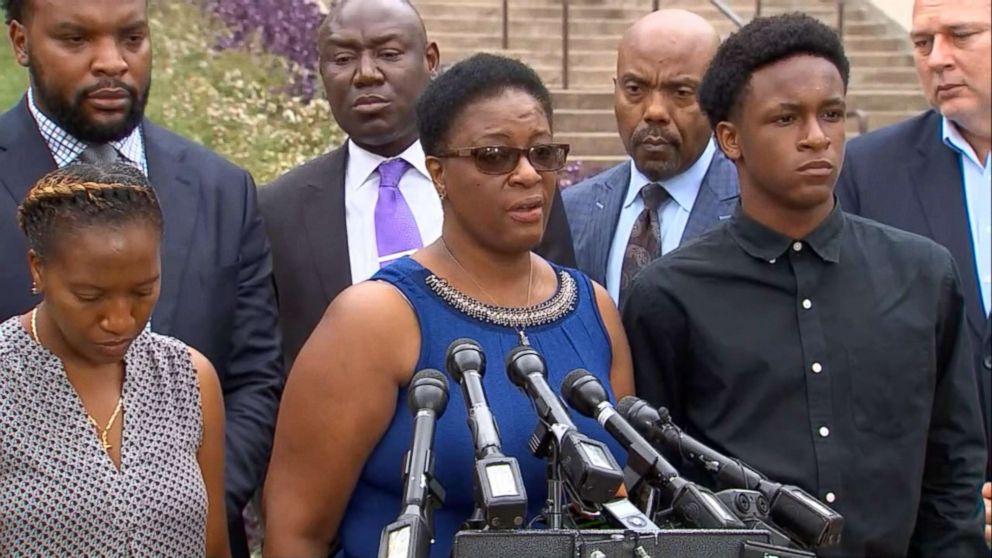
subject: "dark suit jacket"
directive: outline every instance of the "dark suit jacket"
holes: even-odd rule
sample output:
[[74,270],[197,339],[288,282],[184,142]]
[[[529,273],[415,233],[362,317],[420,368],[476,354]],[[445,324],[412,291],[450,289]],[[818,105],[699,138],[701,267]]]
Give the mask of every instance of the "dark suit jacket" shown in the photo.
[[[605,287],[609,255],[630,180],[630,161],[628,160],[566,189],[563,196],[574,243],[578,268]],[[698,236],[732,214],[739,200],[738,174],[734,165],[718,148],[702,181],[680,243]]]
[[[216,367],[226,402],[226,481],[227,505],[234,543],[243,542],[240,512],[258,485],[267,464],[283,377],[276,307],[270,281],[272,259],[256,203],[256,190],[249,174],[206,149],[146,121],[142,125],[150,181],[156,191],[164,216],[161,295],[152,317],[152,330],[178,338],[202,352]],[[0,262],[0,320],[25,312],[40,301],[30,294],[31,281],[26,261],[27,241],[15,224],[16,208],[35,181],[57,167],[28,109],[25,100],[0,117]]]
[[992,445],[992,427],[989,414],[992,395],[992,371],[983,357],[988,350],[988,341],[982,341],[990,320],[983,308],[963,188],[963,179],[959,156],[942,142],[940,114],[931,110],[910,119],[875,131],[852,140],[847,147],[845,161],[837,186],[837,195],[844,210],[928,237],[945,246],[953,255],[960,273],[965,300],[970,339],[975,355],[975,362],[987,432]]
[[[347,166],[348,152],[347,143],[287,173],[270,185],[260,188],[259,201],[272,247],[275,280],[280,319],[284,338],[285,369],[290,370],[298,353],[320,320],[331,301],[341,292],[352,284],[345,213],[345,173]],[[557,191],[544,238],[537,252],[550,261],[569,267],[575,267],[575,259],[560,196]]]

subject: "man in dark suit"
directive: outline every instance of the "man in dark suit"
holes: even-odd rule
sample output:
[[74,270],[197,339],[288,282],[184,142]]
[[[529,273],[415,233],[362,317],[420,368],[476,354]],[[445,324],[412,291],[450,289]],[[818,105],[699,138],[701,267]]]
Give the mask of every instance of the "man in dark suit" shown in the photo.
[[[428,41],[423,23],[414,7],[404,0],[364,0],[338,4],[327,17],[319,33],[320,71],[334,118],[349,138],[342,146],[292,171],[260,190],[260,205],[272,246],[275,280],[287,371],[332,300],[347,287],[370,277],[384,264],[432,242],[441,235],[442,207],[425,165],[425,157],[417,135],[414,107],[418,96],[438,69],[439,52],[436,44]],[[574,267],[574,255],[560,197],[556,196],[540,253],[556,263]],[[415,243],[385,254],[380,241],[383,236],[407,224],[414,231]],[[401,225],[397,216],[381,214],[379,205],[388,189],[402,200],[407,223]],[[399,163],[399,177],[379,170]],[[382,176],[394,176],[388,186]]]
[[21,102],[0,117],[0,262],[0,320],[28,311],[41,300],[33,293],[26,259],[27,245],[15,222],[16,208],[34,182],[46,173],[79,160],[122,160],[146,172],[159,198],[164,217],[161,294],[149,324],[153,331],[178,338],[205,354],[215,366],[223,388],[226,408],[226,501],[234,555],[247,555],[241,511],[259,483],[267,462],[283,380],[276,309],[270,281],[271,261],[250,175],[211,152],[142,118],[150,82],[151,50],[145,0],[46,0],[43,11],[36,0],[5,0],[4,5],[17,61],[31,72],[31,87]]
[[[917,71],[925,94],[934,109],[903,122],[873,132],[850,142],[836,193],[844,210],[931,238],[950,250],[960,271],[988,441],[992,448],[992,363],[986,359],[989,341],[982,336],[989,326],[989,313],[992,308],[992,193],[990,189],[992,130],[992,35],[989,26],[989,0],[918,0],[914,6],[911,35]],[[986,476],[992,479],[992,452]]]
[[837,192],[843,209],[933,239],[950,250],[960,271],[965,299],[968,325],[989,441],[992,446],[992,420],[989,413],[992,402],[992,370],[983,355],[989,350],[982,336],[987,329],[992,295],[992,193],[990,189],[992,126],[992,36],[989,26],[989,0],[920,0],[915,3],[911,35],[917,69],[924,92],[934,109],[920,115],[855,139],[849,145]]
[[685,10],[659,10],[635,22],[626,32],[619,46],[615,90],[615,111],[620,135],[631,159],[565,190],[563,196],[580,269],[605,286],[616,302],[634,275],[645,265],[730,216],[738,200],[738,178],[734,166],[714,144],[710,126],[696,99],[696,90],[720,42],[717,32],[705,19]]

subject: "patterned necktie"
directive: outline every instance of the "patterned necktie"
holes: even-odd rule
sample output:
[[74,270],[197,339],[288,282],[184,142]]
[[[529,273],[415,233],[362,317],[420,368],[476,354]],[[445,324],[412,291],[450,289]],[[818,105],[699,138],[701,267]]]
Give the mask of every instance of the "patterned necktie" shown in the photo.
[[91,164],[110,163],[119,161],[120,157],[116,149],[108,143],[102,144],[91,144],[78,156],[78,161]]
[[641,188],[640,194],[644,202],[645,207],[638,216],[633,226],[623,258],[621,270],[620,285],[620,298],[623,299],[623,293],[638,272],[661,255],[660,224],[657,213],[658,208],[670,197],[668,193],[660,184],[650,183]]
[[380,268],[394,260],[410,253],[423,246],[418,227],[413,214],[398,186],[401,177],[412,166],[403,159],[393,159],[381,163],[378,168],[380,180],[379,192],[374,214],[377,244]]

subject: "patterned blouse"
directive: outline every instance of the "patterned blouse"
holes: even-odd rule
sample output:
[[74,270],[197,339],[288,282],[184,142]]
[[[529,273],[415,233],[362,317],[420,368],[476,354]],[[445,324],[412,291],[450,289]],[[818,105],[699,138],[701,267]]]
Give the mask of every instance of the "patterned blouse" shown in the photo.
[[121,466],[118,470],[103,448],[59,359],[33,340],[15,316],[0,325],[0,556],[105,556],[109,557],[182,556],[203,556],[205,552],[207,495],[196,457],[203,431],[199,386],[187,347],[178,340],[144,331],[126,352],[123,391]]

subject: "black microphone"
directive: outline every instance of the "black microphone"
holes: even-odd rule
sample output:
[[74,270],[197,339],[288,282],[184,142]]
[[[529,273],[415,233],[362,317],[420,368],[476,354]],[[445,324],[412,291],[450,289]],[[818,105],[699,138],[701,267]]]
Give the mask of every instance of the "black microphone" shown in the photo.
[[646,402],[636,397],[625,397],[618,403],[617,410],[641,433],[655,444],[664,447],[700,464],[720,488],[739,488],[756,490],[768,500],[770,508],[769,515],[777,526],[781,528],[797,543],[807,548],[820,548],[838,544],[841,540],[843,517],[798,487],[772,482],[757,471],[739,460],[728,457],[686,434],[671,421],[670,413],[663,407],[656,410]]
[[509,353],[506,360],[507,374],[512,383],[521,388],[533,402],[540,420],[537,428],[530,441],[530,449],[536,456],[546,458],[557,456],[557,464],[562,468],[566,489],[587,508],[594,508],[613,498],[623,479],[623,473],[606,445],[581,434],[575,426],[564,406],[548,385],[546,365],[540,354],[531,346],[518,346]]
[[410,382],[408,390],[408,406],[414,419],[411,447],[405,456],[402,508],[399,518],[382,531],[378,553],[379,558],[428,558],[433,530],[434,509],[442,504],[445,496],[443,489],[434,477],[434,463],[433,446],[436,422],[444,413],[448,400],[448,383],[446,377],[438,370],[426,369],[415,374]]
[[446,363],[447,371],[461,387],[468,415],[467,421],[473,437],[476,461],[475,465],[474,490],[476,509],[468,523],[471,528],[478,528],[482,525],[495,529],[520,528],[523,524],[527,510],[527,496],[518,463],[514,457],[507,457],[502,452],[499,430],[487,401],[482,380],[485,373],[485,356],[477,341],[463,338],[453,341],[447,350]]
[[627,466],[648,483],[660,490],[677,517],[690,527],[709,529],[744,529],[744,525],[712,492],[680,477],[676,469],[645,440],[610,404],[606,390],[597,378],[587,370],[577,369],[568,374],[562,384],[562,394],[571,407],[584,415],[597,420],[628,452]]

